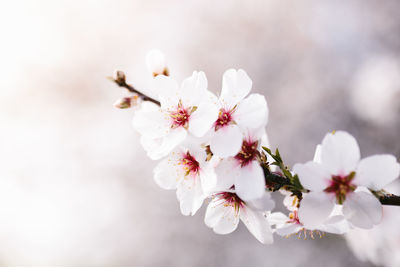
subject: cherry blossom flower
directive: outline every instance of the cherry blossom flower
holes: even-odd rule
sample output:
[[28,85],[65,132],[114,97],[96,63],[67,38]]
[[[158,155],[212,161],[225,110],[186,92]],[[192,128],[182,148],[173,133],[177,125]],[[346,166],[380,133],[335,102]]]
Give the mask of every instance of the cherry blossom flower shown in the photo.
[[161,188],[168,189],[176,189],[177,197],[180,203],[180,208],[183,215],[194,215],[201,206],[204,200],[209,194],[209,192],[216,186],[216,176],[214,170],[214,165],[213,161],[206,161],[206,154],[199,145],[198,147],[191,145],[190,149],[180,146],[158,164],[154,171],[154,178],[156,182]]
[[184,80],[180,88],[174,80],[161,74],[154,79],[155,85],[155,89],[158,94],[161,104],[161,108],[151,103],[143,103],[142,108],[135,112],[133,123],[134,128],[142,135],[141,142],[149,157],[153,159],[159,159],[167,155],[178,145],[184,141],[188,133],[197,137],[201,137],[206,134],[218,117],[218,110],[213,101],[213,96],[207,89],[207,80],[204,73],[194,71],[192,76]]
[[211,149],[215,155],[222,157],[235,156],[240,150],[242,145],[243,135],[243,131],[250,129],[257,129],[266,125],[268,117],[268,109],[265,97],[259,94],[252,94],[245,98],[249,93],[252,86],[252,82],[245,71],[241,69],[238,70],[230,69],[224,73],[221,94],[216,104],[219,111],[218,119],[215,121],[213,129],[214,135],[211,137],[210,144]]
[[271,244],[273,241],[272,231],[270,226],[264,215],[264,211],[268,211],[273,209],[275,204],[270,198],[270,194],[266,191],[263,197],[254,201],[250,201],[246,202],[237,195],[234,190],[228,190],[215,193],[207,208],[205,218],[205,223],[208,227],[213,228],[214,232],[218,234],[228,234],[233,232],[237,228],[240,219],[257,240],[264,244]]
[[305,228],[304,224],[300,220],[298,215],[298,211],[299,199],[290,192],[288,191],[281,191],[285,196],[283,203],[290,212],[288,216],[281,212],[274,212],[268,215],[268,220],[271,225],[275,226],[274,231],[279,235],[287,237],[294,234],[301,238],[302,234],[305,239],[308,235],[312,238],[314,238],[314,234],[321,236],[326,232],[328,233],[341,234],[345,233],[349,230],[349,226],[343,215],[341,213],[341,205],[336,205],[330,216],[320,225],[313,228]]
[[216,167],[217,181],[217,188],[224,189],[228,189],[234,185],[236,192],[240,198],[246,201],[261,198],[266,189],[266,185],[263,170],[258,161],[259,149],[266,142],[267,138],[264,129],[258,129],[257,131],[247,132],[242,140],[242,143],[240,151],[232,157],[222,159]]
[[305,225],[312,228],[318,226],[326,220],[333,210],[335,203],[339,204],[343,204],[343,213],[347,220],[354,226],[367,229],[372,227],[380,222],[382,214],[382,207],[380,203],[365,187],[374,190],[379,190],[397,178],[400,171],[400,165],[392,155],[375,155],[360,160],[360,152],[358,144],[354,137],[346,132],[338,131],[338,132],[326,135],[322,142],[319,155],[316,156],[317,161],[311,161],[304,164],[296,164],[292,170],[298,175],[303,186],[311,191],[309,194],[305,195],[300,204],[299,213],[299,217]]

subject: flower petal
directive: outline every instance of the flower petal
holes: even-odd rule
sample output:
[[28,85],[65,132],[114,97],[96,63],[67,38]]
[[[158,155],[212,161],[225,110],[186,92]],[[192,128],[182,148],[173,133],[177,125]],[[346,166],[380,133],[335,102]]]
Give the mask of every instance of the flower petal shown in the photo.
[[197,106],[203,100],[206,95],[207,85],[208,87],[208,82],[205,73],[201,71],[200,72],[194,71],[191,77],[186,78],[182,83],[182,85],[179,91],[183,105],[186,106]]
[[245,71],[241,69],[237,71],[234,69],[229,69],[224,73],[223,78],[223,82],[220,99],[224,107],[232,108],[247,95],[250,91],[252,86],[252,82]]
[[347,220],[357,227],[365,229],[369,229],[376,225],[380,223],[382,216],[382,206],[376,197],[369,193],[362,191],[356,191],[349,195],[348,195],[343,205],[343,213]]
[[312,230],[319,226],[328,218],[332,211],[334,207],[334,199],[329,196],[323,192],[311,192],[304,196],[300,203],[299,213],[298,211],[300,222],[302,222],[305,228]]
[[285,224],[290,219],[284,213],[280,212],[273,212],[267,216],[267,219],[271,225],[278,225]]
[[298,224],[288,223],[281,226],[276,229],[276,233],[281,236],[288,236],[296,233],[303,229],[304,228],[300,225]]
[[321,163],[322,162],[321,157],[321,148],[322,148],[320,144],[319,143],[316,147],[316,148],[314,156],[313,161],[317,163]]
[[177,197],[180,203],[180,207],[182,214],[186,216],[190,215],[194,215],[201,206],[206,196],[203,193],[202,186],[198,176],[188,175],[181,180],[177,187],[177,192],[176,190]]
[[219,107],[213,102],[207,98],[207,100],[200,103],[195,111],[191,114],[189,124],[189,132],[193,134],[193,135],[197,137],[201,137],[205,135],[211,128],[215,122],[218,118]]
[[210,203],[207,208],[205,216],[205,223],[208,227],[213,228],[214,232],[221,234],[228,234],[232,232],[237,228],[239,221],[239,215],[235,212],[235,208],[231,205],[224,205],[221,199],[215,197]]
[[179,94],[178,89],[179,91],[178,83],[173,79],[169,77],[163,75],[159,75],[154,78],[154,88],[153,90],[158,94],[160,101],[162,110],[163,109],[170,109],[177,105],[179,101]]
[[137,110],[134,114],[132,121],[133,128],[137,131],[142,135],[146,135],[149,138],[159,138],[164,136],[169,132],[170,124],[161,110],[153,104],[144,102],[142,105],[141,109]]
[[322,164],[327,166],[331,173],[335,175],[348,175],[350,172],[355,171],[357,165],[360,159],[360,152],[358,144],[356,140],[353,136],[346,132],[342,131],[338,131],[334,133],[335,134],[330,133],[326,135],[322,142],[321,149],[321,156]]
[[240,210],[240,218],[242,221],[257,240],[264,244],[269,244],[273,243],[273,234],[270,226],[267,220],[263,215],[262,212],[253,211],[253,210],[247,207],[242,207]]
[[204,192],[210,192],[217,187],[217,176],[215,172],[215,168],[210,164],[205,164],[200,171],[200,176],[202,187]]
[[391,155],[375,155],[362,159],[359,164],[356,172],[356,176],[354,180],[354,183],[368,187],[374,190],[380,190],[387,185],[393,181],[399,176],[400,170],[400,165],[397,161],[395,157]]
[[248,207],[249,207],[254,210],[264,212],[273,210],[275,206],[275,203],[273,199],[271,199],[271,194],[268,192],[266,190],[262,197],[257,199],[251,200],[246,202]]
[[243,135],[239,128],[235,125],[228,125],[216,131],[210,142],[210,147],[212,152],[216,155],[223,158],[231,156],[235,156],[240,150],[242,145],[243,139]]
[[185,174],[182,167],[178,165],[178,159],[177,154],[180,152],[172,152],[170,156],[159,163],[154,170],[154,180],[161,188],[166,189],[176,189],[177,184],[179,180],[183,178]]
[[215,170],[217,177],[217,188],[223,190],[228,190],[234,185],[236,177],[240,177],[240,168],[237,163],[235,159],[231,158],[227,158],[222,160],[221,160],[217,166],[216,166]]
[[235,189],[238,196],[245,201],[254,200],[263,196],[265,192],[266,188],[265,180],[263,170],[259,164],[255,160],[248,165],[240,169],[240,176],[236,177],[235,182]]
[[341,215],[336,215],[328,218],[328,220],[324,222],[325,223],[317,228],[317,229],[324,232],[336,234],[342,234],[347,233],[350,229],[349,225],[346,219]]
[[264,96],[257,94],[252,94],[246,98],[239,103],[235,112],[234,113],[234,119],[238,126],[244,129],[250,129],[262,127],[267,124],[268,116],[268,110],[267,103]]
[[310,161],[304,164],[295,164],[293,168],[293,172],[297,174],[301,183],[303,187],[312,191],[320,192],[324,190],[329,184],[329,180],[331,176],[329,170],[327,170],[325,166],[312,161]]
[[156,160],[160,159],[166,156],[178,145],[183,142],[187,135],[187,131],[182,128],[178,128],[170,131],[167,136],[161,138],[153,139],[149,138],[144,135],[141,136],[141,143],[144,149],[146,150],[147,154],[151,159]]

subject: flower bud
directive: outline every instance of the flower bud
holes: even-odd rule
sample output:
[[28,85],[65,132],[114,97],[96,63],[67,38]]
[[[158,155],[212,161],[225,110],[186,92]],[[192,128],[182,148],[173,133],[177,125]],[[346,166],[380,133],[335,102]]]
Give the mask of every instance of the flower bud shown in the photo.
[[169,72],[166,65],[165,61],[165,57],[163,53],[161,51],[157,50],[152,50],[150,51],[149,51],[146,57],[146,64],[148,69],[153,75],[155,77],[161,74],[168,76],[169,76]]
[[121,109],[124,109],[129,108],[136,103],[138,96],[134,95],[136,96],[128,97],[124,97],[120,99],[119,99],[114,103],[114,107]]
[[114,80],[117,84],[121,86],[121,85],[125,84],[126,80],[126,76],[125,76],[124,72],[118,70],[115,72],[115,76]]

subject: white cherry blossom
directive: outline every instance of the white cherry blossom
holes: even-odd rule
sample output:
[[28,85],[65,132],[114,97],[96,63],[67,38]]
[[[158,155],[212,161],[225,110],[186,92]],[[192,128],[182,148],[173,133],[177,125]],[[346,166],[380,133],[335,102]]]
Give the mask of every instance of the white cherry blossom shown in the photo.
[[199,145],[198,147],[191,145],[189,149],[182,146],[179,147],[172,152],[158,164],[154,171],[154,178],[156,182],[161,188],[168,189],[176,189],[177,197],[180,203],[180,208],[183,215],[194,215],[201,206],[204,200],[209,194],[209,192],[216,186],[216,176],[214,170],[214,165],[213,161],[206,161],[206,153]]
[[194,71],[192,76],[184,80],[180,87],[172,78],[162,75],[157,76],[154,80],[155,85],[155,89],[161,103],[161,108],[154,104],[144,102],[141,109],[136,111],[134,116],[133,123],[134,128],[142,135],[141,142],[149,157],[156,160],[165,156],[171,152],[175,147],[183,142],[188,134],[198,137],[204,136],[213,125],[218,116],[218,110],[214,102],[214,97],[207,89],[207,80],[204,73]]
[[264,196],[258,200],[245,202],[232,190],[224,191],[215,193],[207,208],[205,218],[205,224],[209,227],[213,229],[216,234],[228,234],[234,231],[237,227],[240,220],[242,221],[257,240],[264,244],[271,244],[273,241],[272,231],[270,226],[264,215],[264,211],[268,211],[273,209],[274,203],[270,198],[270,194],[266,191]]
[[241,69],[238,70],[230,69],[224,73],[221,94],[219,98],[216,102],[217,107],[219,111],[218,119],[214,122],[213,133],[210,142],[211,149],[215,155],[222,157],[234,156],[239,152],[242,144],[243,136],[243,131],[250,129],[257,129],[266,125],[268,117],[268,109],[265,97],[259,94],[252,94],[248,96],[252,86],[252,82],[245,71]]
[[391,155],[375,155],[360,160],[360,152],[358,144],[354,137],[346,132],[338,131],[339,132],[327,134],[323,140],[317,157],[317,161],[311,161],[304,164],[296,164],[292,170],[297,173],[302,184],[305,188],[311,190],[310,194],[305,195],[300,204],[299,213],[299,217],[305,226],[313,228],[324,222],[331,213],[336,203],[343,204],[343,213],[347,220],[354,226],[367,229],[371,228],[380,222],[382,215],[382,207],[379,201],[367,190],[363,190],[363,187],[369,188],[373,190],[379,190],[394,180],[399,176],[400,166],[395,157]]
[[268,220],[271,225],[275,226],[274,230],[278,235],[285,236],[289,236],[295,234],[300,238],[302,234],[306,238],[308,234],[312,238],[314,238],[314,234],[322,236],[321,235],[326,232],[328,233],[341,234],[346,233],[349,229],[349,225],[342,214],[340,205],[336,205],[333,211],[327,219],[321,224],[313,228],[306,228],[299,218],[298,214],[299,198],[288,191],[282,190],[280,192],[285,195],[283,203],[290,212],[288,216],[281,212],[274,212],[268,215]]
[[246,201],[256,199],[262,197],[266,189],[265,179],[263,170],[257,159],[259,150],[263,144],[263,140],[267,139],[264,129],[258,129],[257,131],[247,132],[244,136],[240,150],[236,155],[222,159],[216,167],[217,181],[217,187],[221,189],[230,189],[234,184],[236,192],[240,198]]

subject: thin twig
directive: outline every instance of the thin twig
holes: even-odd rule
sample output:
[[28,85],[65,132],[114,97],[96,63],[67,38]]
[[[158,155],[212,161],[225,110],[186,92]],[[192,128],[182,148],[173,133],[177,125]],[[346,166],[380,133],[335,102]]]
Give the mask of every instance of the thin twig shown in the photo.
[[121,87],[125,88],[129,91],[136,94],[144,101],[149,101],[159,106],[161,105],[159,101],[152,98],[135,89],[133,86],[126,83],[126,79],[125,75],[122,71],[118,71],[116,72],[116,76],[115,78],[111,77],[109,79],[116,83],[119,87]]

